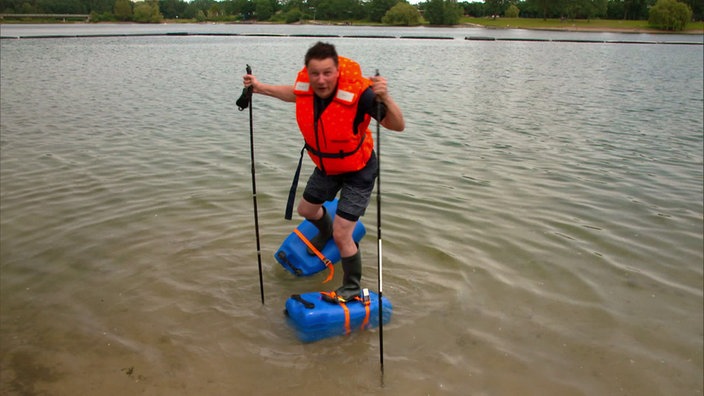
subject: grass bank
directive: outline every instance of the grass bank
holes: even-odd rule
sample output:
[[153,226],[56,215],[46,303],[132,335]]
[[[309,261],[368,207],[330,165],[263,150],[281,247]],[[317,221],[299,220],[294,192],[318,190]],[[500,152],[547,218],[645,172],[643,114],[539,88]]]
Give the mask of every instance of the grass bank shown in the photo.
[[[592,31],[638,32],[664,33],[665,31],[651,28],[646,20],[604,20],[600,19],[586,20],[569,20],[553,19],[531,18],[481,18],[463,17],[460,22],[464,24],[478,25],[489,28],[508,28],[531,29],[559,30]],[[683,33],[704,34],[704,21],[689,23],[684,31],[671,33]]]

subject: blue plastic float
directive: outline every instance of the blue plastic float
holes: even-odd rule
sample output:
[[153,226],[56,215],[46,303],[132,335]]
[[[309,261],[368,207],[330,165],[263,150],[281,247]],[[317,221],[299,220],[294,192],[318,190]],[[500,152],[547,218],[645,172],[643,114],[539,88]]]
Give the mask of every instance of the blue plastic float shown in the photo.
[[[288,271],[297,276],[310,276],[326,269],[326,264],[316,256],[307,253],[307,246],[295,232],[292,232],[283,242],[279,249],[274,254],[276,260]],[[340,259],[340,254],[338,249],[334,242],[331,238],[321,252],[332,264],[337,263]],[[296,228],[309,240],[313,238],[318,232],[317,227],[307,220],[305,220]],[[358,221],[353,232],[353,240],[358,243],[366,234],[366,230],[361,221]],[[337,207],[337,199],[323,203],[329,214],[334,218]]]
[[[311,292],[298,295],[294,295],[287,299],[285,312],[289,323],[294,329],[298,338],[303,342],[314,342],[325,338],[344,335],[354,332],[379,327],[379,295],[364,288],[363,295],[367,294],[366,303],[361,299],[341,304],[325,301],[320,292]],[[382,318],[384,325],[390,321],[392,312],[392,305],[386,297],[382,297]]]
[[[379,298],[377,294],[364,289],[362,294],[358,299],[345,303],[330,302],[323,299],[321,292],[310,292],[291,296],[286,302],[285,311],[288,323],[294,328],[297,336],[302,342],[311,342],[330,337],[343,335],[379,326]],[[274,255],[276,260],[288,271],[296,276],[309,276],[325,270],[327,265],[333,265],[341,259],[339,251],[332,238],[320,252],[329,262],[327,264],[316,255],[308,254],[306,244],[294,230],[284,241]],[[309,220],[303,220],[296,229],[308,240],[312,239],[319,231]],[[382,319],[385,324],[391,320],[392,306],[387,297],[382,297]],[[366,233],[364,225],[358,221],[353,232],[353,240],[358,243]],[[334,219],[338,201],[336,199],[323,204]]]

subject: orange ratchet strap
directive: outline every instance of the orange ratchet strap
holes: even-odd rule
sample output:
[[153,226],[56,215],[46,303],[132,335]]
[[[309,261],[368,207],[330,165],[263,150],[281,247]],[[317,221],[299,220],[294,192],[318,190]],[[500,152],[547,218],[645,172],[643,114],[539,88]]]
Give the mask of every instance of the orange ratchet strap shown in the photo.
[[[345,302],[340,299],[335,291],[330,292],[319,292],[322,294],[337,302],[337,304],[341,306],[344,312],[345,318],[344,326],[345,328],[345,334],[348,335],[351,333],[350,322],[350,313],[348,308]],[[360,302],[364,305],[365,309],[365,317],[359,329],[363,331],[368,328],[369,324],[370,312],[370,300],[365,288],[365,293],[362,298],[355,296],[354,299]]]
[[363,297],[361,298],[358,296],[354,298],[358,300],[364,305],[365,309],[365,318],[361,326],[361,330],[365,330],[368,326],[369,325],[370,309],[370,302],[371,302],[369,297],[368,290],[364,288],[362,293]]
[[345,335],[349,335],[351,333],[350,322],[350,313],[346,303],[339,299],[337,293],[334,291],[330,292],[319,292],[323,295],[326,296],[335,301],[336,301],[339,306],[341,306],[344,312],[345,321],[344,324],[345,331]]
[[328,277],[322,283],[326,283],[333,279],[334,273],[334,266],[332,262],[328,259],[305,237],[301,231],[296,228],[294,231],[307,247],[311,249],[315,254],[324,264],[329,270]]

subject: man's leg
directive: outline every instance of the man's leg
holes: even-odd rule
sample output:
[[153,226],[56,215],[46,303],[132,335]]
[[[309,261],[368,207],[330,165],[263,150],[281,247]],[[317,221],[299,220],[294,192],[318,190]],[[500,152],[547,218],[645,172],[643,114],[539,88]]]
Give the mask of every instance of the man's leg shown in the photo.
[[333,224],[333,236],[335,243],[339,250],[341,257],[350,257],[357,253],[358,248],[353,239],[353,232],[357,222],[348,220],[340,216],[335,216]]
[[[316,249],[321,250],[324,248],[333,233],[333,223],[331,215],[327,211],[321,204],[314,204],[303,198],[299,201],[298,214],[310,221],[319,231],[311,240],[311,242]],[[307,253],[311,255],[316,254],[308,247]]]
[[335,291],[341,301],[348,301],[359,295],[361,291],[362,261],[358,245],[353,241],[353,232],[357,222],[364,214],[369,203],[371,194],[374,186],[378,167],[376,157],[373,153],[364,169],[354,173],[346,175],[340,196],[337,213],[333,226],[334,231],[333,238],[341,254],[341,260],[344,273],[342,286]]
[[341,254],[341,264],[343,271],[343,284],[335,292],[339,301],[348,302],[361,293],[361,280],[362,272],[361,253],[353,239],[353,232],[357,222],[345,219],[341,216],[336,216],[334,222],[334,227],[333,237],[338,248]]
[[320,219],[323,215],[322,210],[322,204],[315,204],[308,202],[305,198],[301,198],[297,210],[298,214],[303,217],[311,221]]

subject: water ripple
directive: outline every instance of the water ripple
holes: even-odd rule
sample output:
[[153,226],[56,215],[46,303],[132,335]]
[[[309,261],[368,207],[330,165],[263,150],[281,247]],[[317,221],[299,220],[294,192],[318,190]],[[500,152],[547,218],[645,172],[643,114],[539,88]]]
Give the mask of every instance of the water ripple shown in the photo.
[[[235,111],[242,65],[252,63],[260,79],[274,83],[290,81],[310,39],[265,37],[138,37],[2,41],[2,109],[0,147],[1,331],[3,346],[1,390],[78,394],[88,389],[151,394],[198,393],[339,393],[339,389],[376,394],[693,394],[702,388],[702,212],[702,53],[692,46],[641,46],[544,43],[334,39],[339,49],[371,66],[383,59],[393,94],[406,113],[407,131],[382,134],[382,207],[384,293],[394,304],[394,319],[384,328],[386,368],[384,389],[378,387],[378,330],[303,345],[296,341],[281,312],[286,298],[293,293],[336,288],[342,271],[327,285],[322,274],[298,280],[278,265],[272,255],[296,222],[282,222],[283,209],[301,145],[291,104],[254,96],[254,127],[262,267],[266,304],[261,305],[253,212],[248,114]],[[368,233],[361,243],[365,286],[377,289],[376,202],[363,218]],[[355,367],[343,376],[329,376],[329,367]],[[303,175],[313,169],[306,160]]]

